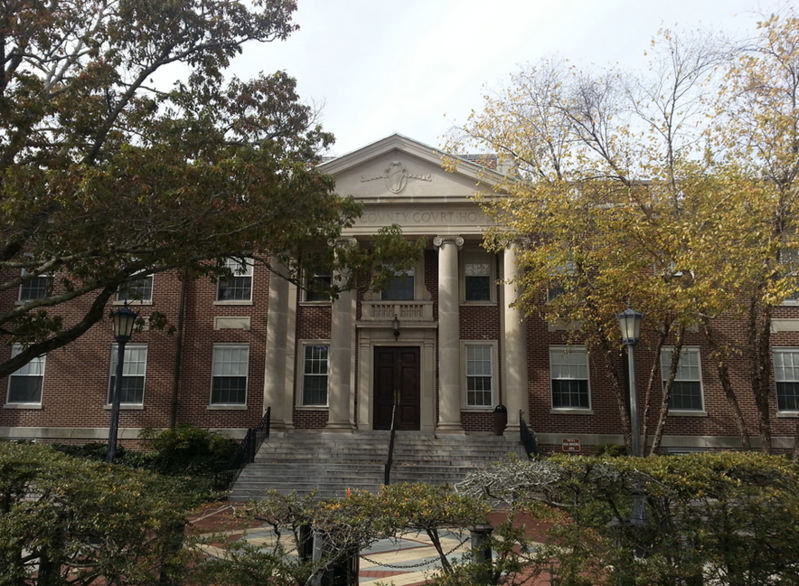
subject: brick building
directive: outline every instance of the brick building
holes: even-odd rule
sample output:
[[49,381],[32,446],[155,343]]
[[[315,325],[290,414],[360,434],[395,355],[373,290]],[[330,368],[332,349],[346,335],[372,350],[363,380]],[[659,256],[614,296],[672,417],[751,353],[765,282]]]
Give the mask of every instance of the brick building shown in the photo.
[[[142,299],[133,303],[143,316],[157,309],[179,328],[176,334],[154,331],[137,332],[127,346],[120,439],[135,439],[143,427],[164,428],[183,421],[241,436],[271,407],[272,430],[289,433],[301,430],[351,431],[388,429],[395,394],[400,397],[399,428],[431,434],[488,433],[492,428],[494,406],[506,405],[510,416],[506,434],[518,434],[520,409],[538,435],[539,444],[558,449],[564,439],[579,439],[583,447],[622,442],[618,410],[605,379],[583,346],[566,346],[566,332],[555,325],[532,319],[509,307],[517,295],[515,287],[501,283],[517,271],[513,243],[500,254],[490,254],[479,246],[488,221],[473,199],[480,167],[464,161],[455,174],[443,171],[439,152],[397,134],[322,165],[323,171],[336,177],[338,192],[361,200],[366,208],[358,223],[334,246],[365,246],[381,227],[397,223],[408,238],[426,238],[428,248],[414,269],[392,281],[386,291],[361,290],[344,293],[334,301],[304,291],[256,266],[237,267],[236,276],[223,282],[181,281],[177,274],[163,273],[137,283]],[[46,439],[56,441],[106,441],[110,416],[109,392],[116,354],[110,321],[105,320],[73,344],[34,361],[3,382],[4,399],[0,415],[0,437]],[[699,334],[689,332],[663,442],[666,451],[739,447],[737,433],[714,369],[702,365],[705,353]],[[773,420],[774,447],[792,448],[799,386],[799,308],[788,304],[776,309],[772,326],[775,362]],[[0,293],[0,304],[46,292],[46,283],[34,283],[23,290]],[[655,357],[643,344],[638,352],[640,389]],[[744,397],[741,404],[756,442],[756,405]],[[744,360],[730,365],[736,386],[747,385]],[[336,279],[336,275],[313,275],[316,279]],[[726,334],[735,338],[735,323]]]

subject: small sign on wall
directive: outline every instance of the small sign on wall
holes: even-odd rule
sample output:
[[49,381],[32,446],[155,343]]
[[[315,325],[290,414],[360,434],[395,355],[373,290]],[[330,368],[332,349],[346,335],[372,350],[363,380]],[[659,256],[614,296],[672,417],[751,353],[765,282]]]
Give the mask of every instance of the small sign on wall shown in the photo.
[[580,439],[576,438],[568,438],[562,440],[562,451],[570,453],[576,453],[581,451],[581,444]]

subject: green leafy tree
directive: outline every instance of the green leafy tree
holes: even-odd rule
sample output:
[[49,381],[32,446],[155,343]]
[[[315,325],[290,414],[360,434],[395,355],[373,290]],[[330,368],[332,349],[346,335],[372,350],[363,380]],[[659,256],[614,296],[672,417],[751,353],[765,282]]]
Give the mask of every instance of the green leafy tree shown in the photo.
[[[0,365],[0,376],[6,376],[34,357],[76,340],[102,318],[107,302],[127,281],[174,268],[185,278],[226,276],[225,257],[248,257],[271,266],[278,256],[283,277],[298,279],[300,253],[338,236],[361,211],[354,201],[334,195],[332,179],[315,171],[319,153],[334,140],[315,123],[315,110],[298,99],[295,80],[282,71],[248,80],[224,76],[224,71],[246,43],[280,41],[297,29],[291,18],[297,4],[292,0],[258,0],[244,3],[231,0],[74,0],[52,3],[35,0],[10,0],[0,4],[0,218],[0,290],[13,297],[21,286],[34,291],[0,312],[0,333],[5,343],[23,343],[23,351]],[[361,252],[356,269],[381,265]],[[386,236],[399,246],[403,241],[391,230]],[[416,253],[406,247],[403,259]],[[172,78],[173,84],[155,82]]]
[[[470,475],[457,489],[467,495],[489,495],[551,521],[555,518],[544,545],[531,556],[528,570],[534,575],[549,571],[554,561],[558,584],[573,586],[612,584],[757,585],[799,583],[796,521],[799,516],[799,473],[795,465],[781,457],[744,452],[695,454],[690,456],[645,458],[555,457],[547,460],[509,461]],[[635,497],[645,498],[648,521],[642,526],[628,523]]]
[[108,584],[171,584],[177,582],[183,567],[191,558],[192,550],[184,541],[184,525],[193,503],[175,483],[151,473],[69,457],[46,446],[0,441],[0,583],[4,586],[43,585],[87,585],[103,580]]

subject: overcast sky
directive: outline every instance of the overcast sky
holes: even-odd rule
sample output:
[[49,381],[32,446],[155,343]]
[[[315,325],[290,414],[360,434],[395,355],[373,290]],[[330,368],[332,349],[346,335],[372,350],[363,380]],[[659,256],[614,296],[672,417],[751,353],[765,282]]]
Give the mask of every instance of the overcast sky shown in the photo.
[[760,13],[772,11],[786,4],[784,0],[403,0],[299,0],[295,20],[302,28],[283,43],[246,45],[244,54],[235,61],[233,71],[243,78],[282,69],[298,79],[298,89],[304,100],[320,104],[322,124],[338,138],[330,154],[343,155],[396,132],[435,147],[441,146],[443,134],[466,118],[471,109],[480,109],[483,93],[502,86],[520,66],[556,54],[582,64],[618,64],[626,69],[642,69],[648,65],[644,52],[659,28],[724,30],[742,36],[755,36]]

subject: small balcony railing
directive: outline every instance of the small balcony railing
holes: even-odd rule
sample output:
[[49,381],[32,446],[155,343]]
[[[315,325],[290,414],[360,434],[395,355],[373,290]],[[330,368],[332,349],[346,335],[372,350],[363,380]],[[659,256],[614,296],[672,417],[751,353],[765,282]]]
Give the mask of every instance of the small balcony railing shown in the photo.
[[412,301],[364,301],[362,304],[362,321],[385,321],[390,322],[396,315],[400,321],[433,321],[433,301]]

